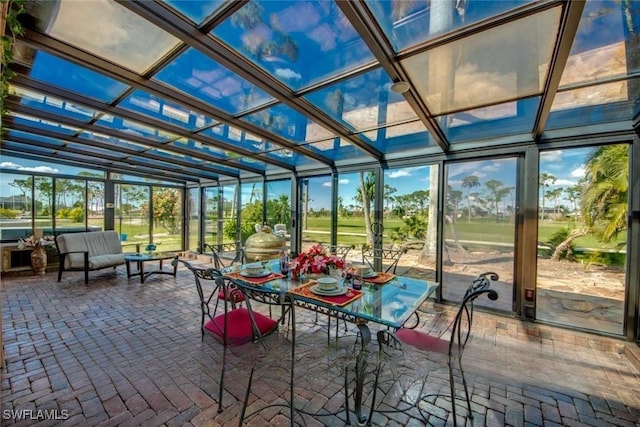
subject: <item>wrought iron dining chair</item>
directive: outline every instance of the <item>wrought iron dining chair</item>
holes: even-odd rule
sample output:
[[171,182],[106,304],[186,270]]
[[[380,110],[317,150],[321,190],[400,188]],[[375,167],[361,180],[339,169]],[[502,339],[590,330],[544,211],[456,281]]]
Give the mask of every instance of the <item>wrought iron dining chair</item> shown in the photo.
[[211,255],[216,269],[221,270],[227,267],[238,264],[242,264],[246,262],[246,258],[243,247],[237,242],[235,243],[215,244],[203,243],[203,251]]
[[374,264],[376,258],[381,258],[384,272],[395,274],[401,256],[407,252],[407,248],[395,249],[375,249],[363,247],[362,250],[362,264],[368,264],[375,272]]
[[338,257],[342,258],[342,260],[345,260],[348,254],[354,246],[348,245],[334,245],[323,243],[319,244],[323,249],[325,251],[330,254],[336,255]]
[[[231,287],[229,281],[217,269],[196,267],[184,260],[173,261],[181,262],[193,273],[199,300],[201,315],[201,340],[204,341],[205,333],[209,333],[222,343],[224,347],[218,394],[218,412],[222,412],[222,399],[224,387],[224,381],[226,354],[226,347],[242,345],[252,341],[256,341],[274,331],[278,328],[278,322],[258,312],[254,312],[249,304],[244,307],[237,307],[235,303],[246,300],[244,292],[236,286]],[[222,313],[217,314],[219,294],[228,296],[224,301]],[[204,282],[209,284],[205,292]]]
[[[279,319],[275,320],[276,324],[285,323],[285,317],[288,327],[284,344],[282,340],[272,345],[263,340],[268,335],[259,330],[254,330],[254,335],[262,344],[265,350],[262,355],[252,354],[252,366],[243,404],[240,415],[239,426],[242,426],[246,417],[250,417],[267,408],[278,406],[285,406],[289,408],[291,424],[292,426],[295,414],[294,405],[294,388],[296,336],[295,309],[294,301],[289,294],[240,281],[228,279],[243,295],[248,311],[255,316],[261,315],[253,309],[253,304],[258,303],[262,306],[268,306],[271,314],[273,308],[277,307],[281,309]],[[279,403],[263,407],[247,415],[248,402],[256,370],[261,370],[264,375],[279,375],[269,371],[279,368],[281,364],[288,365],[287,369],[288,373],[289,401],[287,405]],[[283,344],[290,353],[287,359],[286,350],[282,348]],[[254,328],[258,326],[258,322],[253,322]]]
[[[473,413],[471,409],[470,398],[462,364],[463,353],[472,331],[474,308],[474,301],[485,293],[490,300],[498,300],[498,293],[490,287],[491,282],[499,279],[498,274],[491,272],[485,272],[476,277],[466,291],[462,300],[457,307],[457,312],[450,325],[437,335],[411,328],[400,328],[394,333],[384,330],[379,331],[377,335],[381,354],[384,354],[387,347],[398,348],[409,346],[422,352],[435,353],[446,355],[449,374],[449,387],[454,426],[457,426],[454,370],[458,371],[462,381],[468,413],[468,419],[473,420]],[[435,394],[428,394],[420,397],[414,404],[423,413],[418,404]],[[411,407],[402,410],[412,409]]]

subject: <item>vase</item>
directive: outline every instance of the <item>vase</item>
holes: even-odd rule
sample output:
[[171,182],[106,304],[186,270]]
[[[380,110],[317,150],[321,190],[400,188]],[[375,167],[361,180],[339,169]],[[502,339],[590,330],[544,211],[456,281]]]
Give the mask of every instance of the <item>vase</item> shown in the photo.
[[47,255],[44,247],[40,246],[33,249],[31,256],[31,263],[34,274],[40,274],[44,275],[46,271],[47,259]]

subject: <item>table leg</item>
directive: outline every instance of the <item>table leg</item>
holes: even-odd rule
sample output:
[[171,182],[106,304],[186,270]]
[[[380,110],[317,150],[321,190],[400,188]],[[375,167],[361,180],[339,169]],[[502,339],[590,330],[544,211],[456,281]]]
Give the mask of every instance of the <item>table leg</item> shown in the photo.
[[142,261],[138,261],[138,268],[140,275],[140,282],[141,284],[144,283],[145,279],[144,268],[144,262]]
[[178,256],[174,256],[176,257],[172,260],[173,272],[173,277],[175,278],[177,276],[178,262],[179,257]]
[[129,278],[131,277],[130,266],[130,261],[128,260],[125,261],[126,266],[127,278]]

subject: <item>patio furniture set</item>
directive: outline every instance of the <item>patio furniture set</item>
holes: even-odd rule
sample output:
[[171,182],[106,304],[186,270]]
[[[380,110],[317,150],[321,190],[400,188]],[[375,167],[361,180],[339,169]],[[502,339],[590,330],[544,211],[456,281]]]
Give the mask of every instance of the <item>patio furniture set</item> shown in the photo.
[[[163,274],[175,276],[180,261],[193,273],[201,310],[201,332],[203,341],[206,333],[213,335],[224,347],[218,394],[218,412],[222,411],[226,353],[228,349],[250,343],[261,343],[264,349],[270,351],[265,339],[286,324],[288,347],[290,352],[288,409],[292,425],[297,414],[323,416],[336,414],[310,414],[295,406],[294,378],[296,355],[296,332],[295,309],[302,308],[314,312],[326,315],[328,344],[330,345],[331,318],[336,318],[336,343],[339,337],[338,321],[355,324],[357,333],[350,356],[341,360],[344,371],[344,416],[350,425],[350,400],[358,423],[370,422],[377,408],[377,393],[390,394],[391,390],[384,391],[383,368],[389,357],[404,346],[414,347],[422,351],[446,354],[449,372],[450,400],[456,402],[454,370],[458,370],[462,380],[469,419],[473,415],[461,360],[462,354],[471,332],[474,300],[485,294],[494,301],[499,295],[489,287],[491,281],[499,280],[496,273],[483,273],[473,281],[460,303],[448,337],[433,336],[414,328],[419,324],[418,308],[438,289],[438,284],[394,274],[403,250],[362,250],[362,267],[370,272],[361,288],[355,289],[344,282],[322,285],[320,281],[281,274],[278,260],[261,262],[258,271],[250,271],[244,252],[239,245],[204,245],[204,249],[211,254],[213,267],[194,265],[171,252],[156,252],[149,247],[147,252],[123,253],[119,236],[115,231],[100,232],[62,234],[55,241],[60,256],[58,282],[65,270],[82,270],[87,284],[89,271],[126,264],[127,278],[139,276],[142,284],[150,275]],[[257,359],[253,359],[240,423],[257,413],[245,414]],[[344,260],[352,248],[338,245],[321,245],[322,249]],[[412,401],[404,401],[405,407],[394,411],[406,411],[416,407],[421,412],[420,403],[431,395],[426,395]],[[369,383],[373,382],[368,414],[365,414],[365,384]],[[372,350],[372,323],[377,329],[378,351]],[[251,302],[270,307],[267,315],[255,310]],[[159,262],[159,269],[145,270],[145,263]],[[382,260],[381,268],[375,271],[375,257]],[[163,262],[172,259],[169,270],[164,269]],[[457,421],[455,406],[452,402],[454,425]],[[280,309],[277,317],[273,318],[273,307]],[[417,318],[416,323],[408,321],[413,315]],[[131,263],[137,267],[134,272]]]

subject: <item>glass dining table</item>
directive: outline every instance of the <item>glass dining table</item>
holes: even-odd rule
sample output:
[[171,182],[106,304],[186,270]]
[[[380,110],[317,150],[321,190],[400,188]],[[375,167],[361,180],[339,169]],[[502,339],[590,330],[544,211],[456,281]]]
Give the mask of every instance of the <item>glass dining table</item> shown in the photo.
[[[370,334],[366,326],[369,321],[394,329],[402,327],[412,316],[416,315],[417,310],[439,287],[438,283],[397,275],[389,275],[389,280],[384,283],[378,283],[364,279],[363,287],[359,290],[347,288],[345,296],[341,298],[319,295],[306,291],[300,291],[312,282],[305,280],[292,280],[290,276],[282,277],[279,273],[279,262],[276,260],[263,262],[264,272],[262,276],[264,280],[258,280],[250,275],[243,276],[243,266],[223,270],[223,273],[234,272],[234,280],[240,280],[266,292],[288,294],[294,301],[297,306],[323,314],[358,325],[363,336],[363,346],[370,341]],[[339,286],[346,286],[342,282]]]
[[[355,357],[355,365],[353,371],[361,375],[366,375],[362,365],[366,365],[367,347],[371,340],[370,322],[394,329],[403,327],[410,318],[418,315],[417,310],[439,287],[439,283],[386,273],[379,273],[377,278],[365,279],[361,289],[357,290],[350,288],[345,289],[344,294],[332,296],[319,295],[311,291],[314,281],[304,280],[292,280],[290,275],[284,276],[280,274],[278,260],[262,262],[264,269],[260,274],[249,274],[240,266],[223,269],[222,274],[251,286],[254,291],[291,298],[296,307],[300,307],[353,323],[358,326],[358,333],[362,340],[360,353],[366,357]],[[359,422],[363,422],[368,418],[362,415],[363,384],[362,377],[353,381],[356,385],[353,392],[355,413]],[[384,283],[375,283],[379,278],[384,278]],[[348,417],[349,407],[347,398],[346,412]]]

